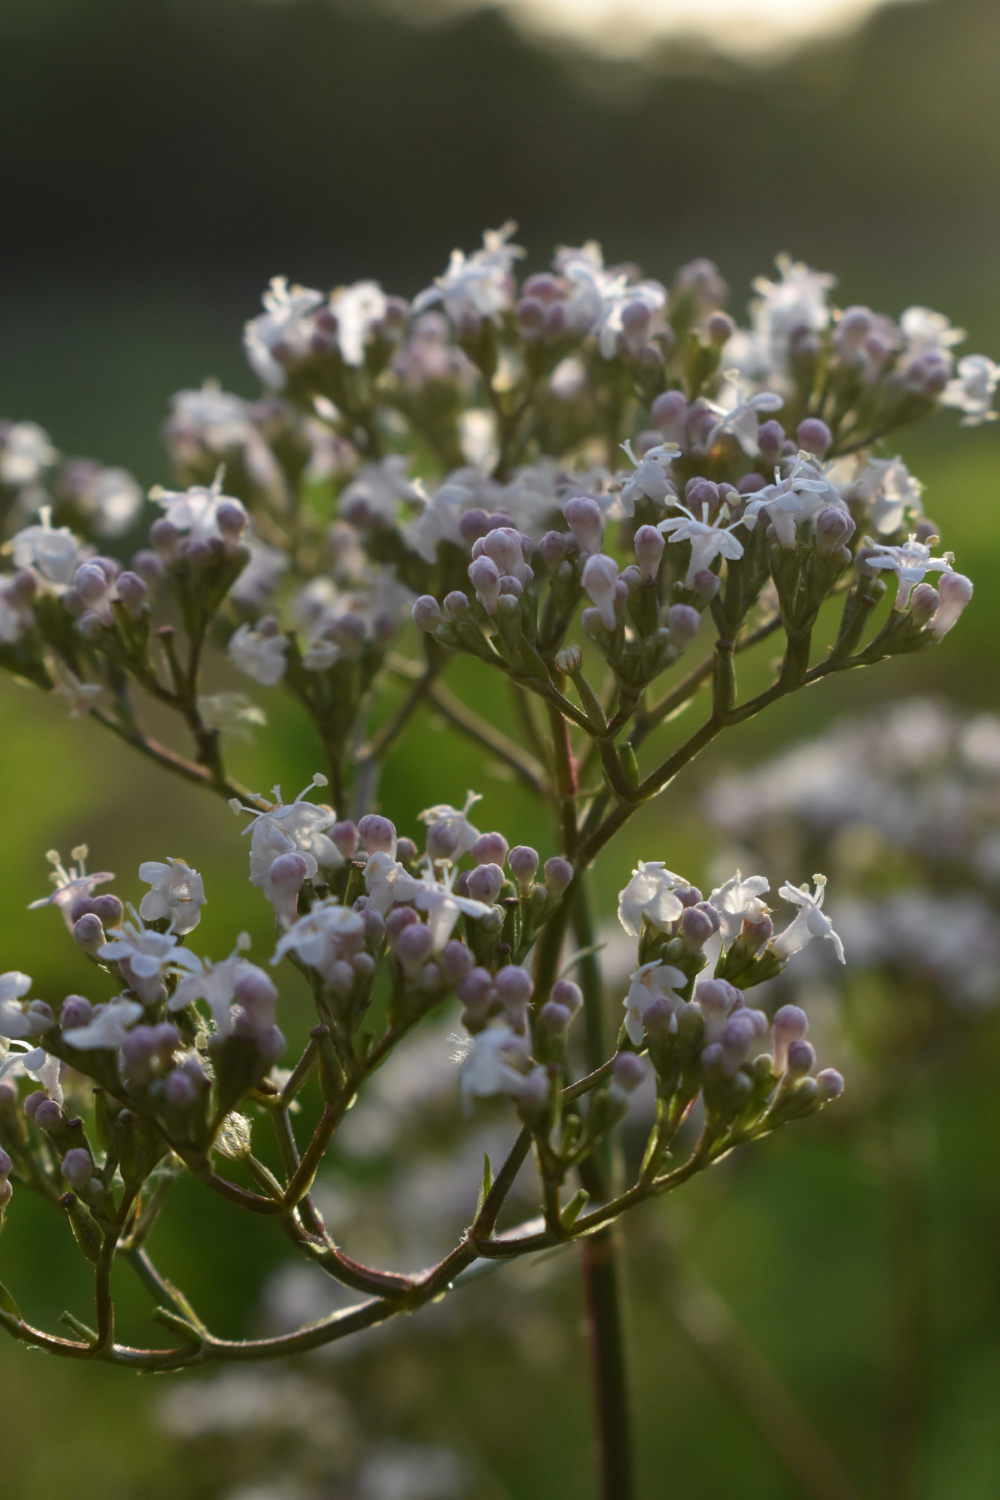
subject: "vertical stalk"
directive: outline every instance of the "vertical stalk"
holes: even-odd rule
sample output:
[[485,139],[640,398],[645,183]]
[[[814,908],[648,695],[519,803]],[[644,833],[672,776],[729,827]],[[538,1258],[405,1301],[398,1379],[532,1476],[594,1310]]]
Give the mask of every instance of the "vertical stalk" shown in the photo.
[[926,1408],[929,1359],[929,1273],[927,1261],[926,1218],[920,1122],[900,1112],[891,1122],[887,1173],[887,1254],[889,1285],[889,1346],[885,1408],[885,1493],[888,1500],[915,1500],[920,1471],[919,1461]]
[[[634,1500],[634,1481],[631,1422],[622,1302],[619,1230],[609,1225],[581,1242],[582,1265],[590,1346],[600,1473],[600,1500]],[[578,979],[583,992],[588,1071],[600,1066],[606,1059],[602,984],[596,954],[589,952],[578,965]],[[606,1200],[612,1192],[613,1165],[607,1141],[580,1169],[581,1182],[596,1200]],[[582,873],[574,900],[574,932],[581,949],[590,948],[594,939]]]

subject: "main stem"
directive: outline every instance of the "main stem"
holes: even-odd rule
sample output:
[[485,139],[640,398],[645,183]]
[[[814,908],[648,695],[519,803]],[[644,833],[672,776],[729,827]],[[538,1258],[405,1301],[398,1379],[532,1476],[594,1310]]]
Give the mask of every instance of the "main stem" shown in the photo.
[[[601,1500],[634,1500],[634,1484],[631,1420],[623,1317],[619,1233],[616,1226],[610,1225],[582,1239],[581,1250],[597,1430]],[[596,954],[589,951],[578,966],[578,979],[583,992],[588,1070],[599,1068],[606,1058],[602,984]],[[580,1169],[581,1180],[594,1199],[605,1202],[613,1193],[613,1168],[609,1150],[598,1150]],[[574,933],[581,950],[593,945],[593,931],[583,878],[577,888],[574,909]]]

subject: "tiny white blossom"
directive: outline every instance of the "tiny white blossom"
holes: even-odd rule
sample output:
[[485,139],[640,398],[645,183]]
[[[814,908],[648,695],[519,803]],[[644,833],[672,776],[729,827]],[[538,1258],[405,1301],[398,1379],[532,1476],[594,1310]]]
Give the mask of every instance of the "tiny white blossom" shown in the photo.
[[872,518],[876,531],[883,535],[891,535],[902,526],[907,517],[921,514],[923,484],[911,474],[899,455],[891,459],[869,458],[847,489],[847,493],[872,507]]
[[79,1050],[119,1049],[129,1030],[143,1015],[142,1005],[122,995],[105,1004],[95,1006],[92,1018],[85,1026],[64,1031],[64,1040],[71,1046]]
[[13,488],[23,488],[37,483],[44,471],[56,461],[58,455],[44,429],[32,422],[16,422],[9,426],[0,440],[0,483]]
[[31,987],[32,981],[29,976],[19,971],[8,971],[0,976],[0,1036],[19,1039],[33,1035],[31,1022],[19,1002]]
[[89,683],[80,679],[65,662],[54,657],[46,657],[46,665],[50,675],[54,682],[53,693],[65,701],[71,718],[79,718],[87,716],[95,706],[95,701],[104,691],[103,685],[98,683]]
[[40,1047],[29,1047],[27,1042],[15,1042],[12,1048],[6,1038],[0,1035],[0,1080],[8,1076],[17,1077],[24,1075],[34,1078],[56,1103],[63,1104],[63,1091],[60,1078],[61,1066],[60,1060]]
[[469,897],[455,895],[453,888],[458,871],[454,866],[443,872],[440,879],[435,877],[431,862],[427,861],[421,875],[418,889],[412,899],[416,907],[428,913],[427,925],[433,937],[433,951],[440,951],[449,940],[460,915],[466,915],[477,921],[493,908]]
[[472,1039],[462,1063],[460,1085],[463,1102],[467,1106],[473,1096],[486,1097],[503,1094],[517,1098],[524,1088],[525,1072],[520,1070],[516,1064],[524,1065],[528,1059],[528,1045],[525,1039],[502,1022],[479,1032]]
[[453,323],[459,324],[466,318],[497,320],[500,314],[512,305],[514,291],[513,264],[527,253],[522,247],[509,243],[510,236],[516,231],[516,223],[509,221],[498,230],[484,232],[482,249],[468,256],[459,249],[453,250],[447,270],[414,300],[413,311],[418,314],[433,303],[441,302]]
[[329,301],[330,308],[337,320],[337,344],[343,361],[348,365],[359,367],[365,363],[365,345],[369,342],[372,330],[385,318],[388,306],[386,295],[375,281],[361,281],[333,292]]
[[676,992],[688,983],[688,976],[676,967],[654,960],[638,967],[632,975],[624,1004],[626,1015],[625,1028],[630,1039],[637,1047],[643,1042],[643,1017],[646,1007],[655,999],[665,998],[679,1005],[683,1002]]
[[355,910],[341,906],[334,898],[314,904],[311,911],[294,923],[278,942],[271,963],[276,965],[288,952],[293,952],[303,964],[314,969],[327,979],[331,976],[334,967],[346,954],[356,953],[363,946],[365,927],[363,915]]
[[784,547],[796,546],[798,525],[811,520],[823,509],[829,506],[847,509],[840,492],[828,477],[833,465],[821,466],[814,456],[804,451],[800,451],[788,475],[782,478],[779,470],[775,470],[775,482],[754,493],[745,506],[742,521],[749,531],[753,529],[762,512],[773,526],[779,542]]
[[83,559],[78,540],[67,527],[53,528],[51,524],[51,510],[47,505],[40,509],[41,523],[27,527],[16,533],[8,545],[13,554],[14,565],[18,568],[32,568],[46,582],[58,588],[68,587],[72,582],[77,569]]
[[635,466],[635,472],[626,479],[619,490],[619,500],[623,514],[629,518],[634,515],[636,501],[644,497],[658,504],[664,504],[675,499],[675,491],[667,476],[667,467],[682,454],[678,444],[670,442],[659,444],[646,451],[641,458],[637,458],[630,441],[621,443],[622,449]]
[[274,352],[279,349],[292,358],[304,358],[310,353],[315,332],[315,314],[326,300],[321,292],[295,285],[289,287],[286,277],[274,277],[263,297],[265,312],[246,324],[244,334],[245,351],[252,368],[264,384],[273,390],[282,390],[286,382],[285,368]]
[[723,945],[728,945],[740,935],[744,921],[758,922],[770,911],[760,898],[769,891],[769,882],[764,876],[751,876],[744,880],[739,869],[727,883],[712,891],[708,901],[720,914]]
[[412,876],[386,851],[377,851],[370,856],[363,873],[370,907],[384,916],[395,903],[406,903],[414,900],[421,888],[421,881]]
[[966,337],[965,331],[952,326],[946,316],[922,306],[912,306],[904,311],[900,319],[900,327],[906,340],[908,355],[931,352],[940,353],[950,358],[950,349]]
[[276,685],[286,673],[288,641],[281,633],[266,634],[255,630],[247,623],[243,623],[230,638],[227,649],[230,658],[241,671],[263,685],[270,686]]
[[129,986],[144,1004],[153,1004],[162,997],[165,977],[198,968],[201,962],[185,948],[178,947],[176,934],[169,932],[161,934],[145,927],[138,915],[130,908],[135,922],[125,922],[109,934],[111,940],[97,949],[99,957],[118,964]]
[[326,786],[327,777],[317,774],[290,804],[283,803],[280,786],[273,787],[274,804],[263,810],[245,807],[236,799],[231,799],[230,806],[236,814],[247,813],[253,820],[242,832],[251,834],[251,883],[264,890],[271,900],[268,884],[271,866],[280,855],[299,853],[306,862],[307,878],[315,877],[319,867],[338,868],[344,864],[343,856],[325,832],[336,822],[336,813],[330,806],[305,801],[307,794],[314,786]]
[[961,410],[964,414],[961,426],[973,426],[997,419],[997,412],[992,409],[993,401],[1000,375],[1000,366],[984,355],[968,355],[958,363],[956,378],[950,381],[940,398],[941,404]]
[[618,917],[624,930],[632,937],[640,937],[643,917],[662,932],[682,915],[683,905],[674,890],[689,884],[684,878],[667,870],[663,862],[639,862],[628,884],[619,894]]
[[468,816],[473,806],[482,799],[481,795],[469,790],[462,809],[456,809],[448,804],[437,804],[418,813],[418,819],[427,825],[443,823],[450,829],[458,841],[453,860],[457,861],[461,856],[469,852],[476,841],[480,836],[480,832],[469,821]]
[[111,872],[86,873],[86,860],[89,852],[87,845],[78,845],[71,852],[71,858],[77,861],[77,865],[64,866],[58,850],[48,850],[45,857],[54,868],[49,878],[56,888],[52,893],[29,904],[28,909],[35,910],[52,904],[59,908],[68,927],[72,930],[71,909],[81,897],[90,896],[96,887],[116,878]]
[[748,397],[738,393],[736,403],[729,409],[710,403],[706,403],[707,409],[717,416],[718,420],[705,439],[703,446],[707,451],[723,434],[730,433],[746,454],[752,458],[760,452],[758,438],[760,412],[775,412],[784,406],[784,398],[776,392],[764,391]]
[[264,711],[239,692],[223,692],[215,694],[198,696],[196,704],[202,723],[206,729],[218,732],[224,740],[241,740],[249,743],[252,737],[250,726],[261,727],[266,726],[267,718]]
[[150,490],[149,497],[164,510],[166,520],[180,532],[188,533],[192,541],[200,543],[225,540],[218,522],[218,511],[223,504],[243,507],[240,501],[222,492],[222,473],[221,468],[210,486],[194,485],[183,491],[169,491],[157,485]]
[[709,522],[709,504],[703,502],[701,519],[679,501],[673,501],[674,507],[684,513],[679,517],[669,517],[658,524],[658,529],[667,534],[670,542],[690,541],[691,545],[691,557],[685,581],[687,587],[692,587],[696,573],[709,569],[716,556],[737,560],[743,556],[744,546],[734,534],[734,527],[743,523],[739,521],[727,526],[723,523],[728,519],[728,507],[724,505],[715,522]]
[[169,857],[166,863],[151,861],[144,862],[139,868],[139,878],[153,888],[143,896],[139,909],[140,917],[145,921],[153,921],[169,917],[172,931],[182,936],[193,930],[200,922],[200,909],[206,902],[202,877],[183,860]]
[[843,945],[828,919],[821,910],[825,896],[826,876],[819,874],[813,876],[815,891],[811,895],[806,885],[800,888],[787,883],[779,889],[779,895],[801,908],[789,926],[772,940],[771,947],[779,957],[786,959],[802,949],[815,937],[828,938],[833,944],[837,957],[841,963],[845,962]]
[[866,566],[896,572],[900,581],[894,607],[901,610],[906,608],[913,588],[923,581],[928,571],[953,572],[954,555],[949,552],[939,559],[932,558],[929,546],[918,541],[915,534],[911,534],[906,543],[899,546],[884,546],[872,555],[864,557]]
[[225,1037],[230,1034],[234,1017],[233,1003],[238,982],[246,976],[253,975],[273,989],[273,985],[264,971],[239,955],[249,944],[249,937],[242,933],[235,950],[227,959],[215,964],[206,959],[199,960],[200,967],[180,980],[173,994],[167,1002],[167,1011],[176,1012],[200,999],[207,1003],[212,1015],[218,1035]]
[[[558,252],[555,264],[572,288],[566,307],[567,320],[572,329],[595,336],[603,359],[610,359],[620,352],[621,343],[629,343],[623,317],[626,307],[637,304],[649,311],[652,329],[666,304],[666,294],[662,285],[654,281],[630,282],[627,272],[605,269],[600,245],[592,241],[579,248],[563,248]],[[629,352],[638,353],[639,349],[632,347]]]

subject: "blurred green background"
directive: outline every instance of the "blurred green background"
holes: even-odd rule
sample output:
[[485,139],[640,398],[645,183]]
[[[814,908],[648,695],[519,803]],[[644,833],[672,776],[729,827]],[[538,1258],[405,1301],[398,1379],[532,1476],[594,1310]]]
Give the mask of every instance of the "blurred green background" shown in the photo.
[[[411,296],[440,269],[453,243],[472,248],[482,228],[513,215],[539,269],[556,243],[600,238],[610,260],[628,257],[661,278],[694,254],[714,257],[733,288],[734,313],[780,249],[840,274],[838,298],[895,313],[914,301],[942,309],[971,331],[971,348],[1000,353],[1000,285],[995,270],[1000,214],[1000,8],[991,0],[932,0],[879,12],[860,34],[754,70],[664,44],[635,65],[531,47],[494,12],[416,26],[371,5],[302,0],[0,0],[0,415],[42,422],[60,448],[130,466],[144,485],[169,477],[157,436],[169,393],[211,374],[246,395],[256,388],[241,359],[240,328],[272,273],[324,286],[366,275]],[[840,1454],[861,1495],[881,1494],[879,1424],[887,1343],[885,1211],[877,1153],[857,1149],[824,1117],[733,1161],[628,1225],[642,1495],[777,1500],[799,1493],[676,1325],[663,1291],[678,1238]],[[226,807],[162,780],[89,723],[68,722],[63,706],[4,681],[0,768],[4,788],[3,965],[32,973],[40,993],[59,995],[85,982],[54,913],[21,914],[46,887],[45,849],[87,842],[127,895],[139,860],[181,854],[204,872],[209,896],[201,949],[220,957],[245,919],[244,851]],[[989,1022],[967,1070],[927,1088],[930,1403],[919,1493],[968,1500],[1000,1494],[1000,1199],[996,1091],[1000,1036]],[[338,1364],[333,1377],[373,1432],[445,1443],[474,1458],[485,1496],[545,1497],[590,1493],[589,1412],[579,1290],[569,1273],[536,1293],[562,1330],[554,1339],[423,1338],[414,1324],[387,1360]],[[1000,608],[992,583],[1000,557],[997,428],[961,433],[943,417],[901,446],[977,595],[961,627],[934,653],[828,684],[732,734],[705,768],[765,754],[847,710],[911,691],[947,692],[964,706],[1000,707],[995,645]],[[159,1382],[61,1364],[0,1344],[0,1472],[5,1500],[73,1493],[80,1500],[221,1494],[147,1418]],[[246,1325],[262,1270],[285,1254],[269,1232],[194,1192],[179,1194],[158,1241],[164,1264],[224,1333]],[[425,723],[387,771],[385,810],[406,824],[418,809],[474,785],[486,794],[481,823],[519,838],[532,811],[517,791]],[[68,1233],[21,1192],[2,1238],[0,1265],[28,1315],[51,1324],[65,1305],[86,1316],[86,1287]],[[689,789],[682,789],[610,851],[600,879],[607,904],[640,854],[702,878],[705,856]],[[266,697],[279,735],[235,757],[243,780],[297,790],[319,764],[306,722]],[[491,1298],[493,1279],[458,1296]]]

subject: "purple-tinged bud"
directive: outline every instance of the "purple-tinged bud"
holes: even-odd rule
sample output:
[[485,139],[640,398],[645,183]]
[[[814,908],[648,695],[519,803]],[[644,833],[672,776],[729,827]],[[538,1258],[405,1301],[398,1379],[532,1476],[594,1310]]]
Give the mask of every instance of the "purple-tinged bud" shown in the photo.
[[701,618],[697,610],[690,605],[676,604],[670,607],[667,613],[667,624],[672,642],[680,649],[684,649],[697,633],[701,623]]
[[762,460],[769,465],[776,465],[781,457],[786,438],[786,433],[781,423],[774,419],[771,419],[760,425],[758,432],[758,446]]
[[540,861],[538,852],[529,846],[519,846],[511,849],[508,856],[508,865],[523,896],[529,895]]
[[511,965],[501,969],[495,977],[495,988],[507,1020],[516,1031],[522,1032],[526,1029],[527,1008],[533,989],[533,982],[528,971],[518,966]]
[[815,524],[815,536],[817,549],[823,556],[830,556],[836,548],[843,546],[853,535],[856,528],[854,520],[846,510],[836,506],[827,506],[817,516]]
[[971,580],[965,576],[954,572],[943,571],[939,576],[938,589],[940,600],[939,606],[930,623],[931,630],[939,640],[951,630],[972,598],[974,590]]
[[77,594],[86,606],[95,606],[103,601],[108,585],[108,580],[103,570],[93,563],[87,563],[78,568],[73,581]]
[[580,1010],[583,1004],[583,996],[580,987],[573,981],[561,979],[552,986],[551,998],[555,1003],[569,1011],[571,1016]]
[[551,530],[542,535],[538,549],[544,561],[551,571],[555,570],[566,557],[573,546],[574,538],[562,532]]
[[845,1081],[841,1073],[832,1067],[820,1071],[816,1076],[815,1081],[818,1087],[818,1097],[822,1103],[827,1103],[839,1097],[844,1091]]
[[399,933],[393,945],[393,953],[411,979],[415,978],[434,949],[434,940],[432,931],[424,923],[416,922],[408,925]]
[[414,908],[407,906],[400,906],[392,909],[385,920],[385,935],[390,945],[393,945],[404,929],[420,920],[418,915]]
[[534,338],[540,335],[544,327],[546,310],[544,305],[539,301],[530,297],[524,297],[518,303],[516,309],[516,318],[518,326],[523,336],[527,338]]
[[833,442],[833,435],[828,425],[819,418],[807,417],[798,426],[796,434],[799,447],[812,454],[820,460],[824,458]]
[[16,1084],[8,1081],[0,1081],[0,1115],[16,1108],[18,1101],[18,1090]]
[[696,572],[692,581],[691,593],[692,597],[692,606],[698,611],[704,610],[718,594],[720,586],[720,578],[708,568]]
[[459,533],[465,545],[470,546],[477,540],[486,535],[490,528],[489,514],[481,508],[473,508],[463,513],[458,522]]
[[680,925],[680,934],[688,952],[699,952],[706,942],[713,936],[716,929],[707,913],[700,906],[690,906],[685,909],[681,916]]
[[137,617],[148,595],[148,588],[143,579],[134,572],[126,571],[119,575],[116,586],[118,594],[128,613],[133,619]]
[[860,354],[874,325],[874,317],[869,308],[861,306],[853,306],[843,310],[835,325],[833,336],[834,348],[841,359],[850,361]]
[[442,988],[442,973],[439,965],[433,962],[425,964],[417,978],[417,986],[422,993],[430,995],[436,994]]
[[644,1005],[642,1011],[642,1023],[646,1035],[654,1041],[664,1042],[678,1030],[674,1005],[665,997],[657,996]]
[[688,405],[683,393],[679,391],[666,391],[656,398],[651,406],[651,419],[667,441],[677,442],[683,449],[686,445],[688,413]]
[[452,590],[445,597],[443,604],[445,619],[450,622],[463,617],[470,611],[471,605],[467,595],[459,590]]
[[546,861],[544,868],[545,885],[551,897],[558,899],[572,882],[574,871],[572,864],[562,856],[555,856]]
[[935,351],[927,351],[916,358],[905,368],[904,381],[907,387],[927,396],[934,396],[943,391],[951,377],[951,361],[944,355]]
[[497,605],[501,592],[501,574],[495,562],[487,556],[479,555],[469,566],[468,575],[479,600],[488,614],[492,615],[496,613]]
[[804,1010],[794,1005],[784,1005],[776,1012],[771,1027],[775,1071],[779,1074],[784,1072],[788,1063],[788,1053],[791,1043],[804,1039],[807,1034],[809,1026],[808,1018]]
[[561,299],[563,295],[563,287],[555,276],[547,272],[533,274],[526,279],[522,288],[523,296],[533,298],[545,303],[552,303]]
[[582,554],[600,552],[603,532],[603,526],[600,508],[592,498],[578,497],[567,501],[563,507],[563,514]]
[[502,867],[506,860],[509,846],[506,839],[498,831],[482,833],[471,846],[470,853],[475,865],[492,864]]
[[[602,626],[609,631],[614,631],[618,623],[616,613],[618,569],[615,559],[603,554],[597,553],[591,555],[585,563],[582,574],[583,587],[596,609]],[[584,628],[589,630],[587,621],[582,621]]]
[[74,942],[86,952],[92,954],[96,954],[98,948],[104,945],[106,938],[104,929],[98,917],[93,913],[88,913],[81,917],[74,925],[72,929],[72,935]]
[[157,552],[149,549],[141,549],[135,553],[131,561],[131,569],[149,585],[156,583],[162,578],[164,571],[164,565],[163,560]]
[[386,922],[378,912],[370,908],[365,908],[362,913],[364,924],[364,941],[368,947],[380,947],[386,936]]
[[294,852],[278,856],[271,864],[267,877],[265,891],[274,908],[276,918],[290,925],[295,922],[298,914],[298,894],[308,875],[309,866],[301,854]]
[[490,906],[494,903],[503,885],[504,879],[503,871],[497,864],[485,863],[478,866],[468,873],[467,884],[468,895],[472,899]]
[[634,549],[643,580],[648,583],[655,583],[666,540],[658,528],[648,525],[643,525],[636,530],[634,541]]
[[815,1050],[808,1041],[800,1039],[792,1041],[788,1044],[786,1071],[792,1077],[806,1076],[815,1064],[816,1057]]
[[272,1025],[262,1032],[254,1036],[258,1054],[268,1065],[274,1062],[285,1052],[286,1042],[284,1035],[276,1025]]
[[374,959],[368,951],[360,951],[351,960],[351,964],[355,977],[365,983],[371,982],[377,966]]
[[86,895],[78,898],[71,906],[69,912],[70,923],[75,924],[82,917],[94,911],[94,901],[92,897]]
[[351,820],[340,820],[333,825],[329,831],[328,836],[345,860],[353,858],[358,846],[358,831],[356,826]]
[[71,995],[66,997],[60,1010],[59,1024],[62,1029],[67,1030],[87,1026],[93,1018],[93,1008],[90,1002],[84,997],[76,995]]
[[458,835],[448,822],[438,822],[432,824],[428,827],[426,839],[426,852],[433,860],[451,860],[455,854],[458,847]]
[[542,1029],[553,1034],[558,1034],[566,1031],[572,1020],[572,1012],[555,1001],[550,999],[540,1010],[537,1017],[537,1025]]
[[[48,1133],[58,1129],[62,1120],[62,1111],[59,1105],[45,1095],[34,1107],[31,1116],[37,1126]],[[26,1103],[26,1112],[29,1101],[36,1096],[32,1095]]]
[[249,525],[249,517],[245,508],[238,500],[227,498],[220,502],[216,510],[216,523],[225,540],[237,541],[244,533]]
[[568,322],[565,304],[561,302],[555,302],[547,310],[545,320],[545,337],[550,341],[554,341],[562,337],[567,330]]
[[404,865],[411,865],[418,853],[418,848],[414,841],[407,837],[400,837],[397,842],[396,857],[398,862]]
[[727,314],[717,310],[707,320],[705,326],[705,335],[711,343],[720,346],[727,342],[736,330],[736,325],[733,319]]
[[456,992],[459,999],[469,1008],[482,1007],[493,989],[493,977],[487,969],[476,965],[456,984]]
[[26,1117],[31,1120],[34,1120],[38,1108],[44,1102],[49,1102],[49,1095],[43,1090],[36,1090],[27,1095],[23,1103],[23,1110]]
[[915,587],[910,597],[908,612],[913,623],[919,626],[924,626],[934,616],[938,609],[940,601],[940,596],[938,590],[928,583],[924,581]]
[[38,591],[38,585],[35,577],[30,569],[22,569],[10,575],[6,585],[8,592],[21,604],[28,605],[33,601]]
[[180,537],[177,528],[166,517],[162,517],[153,522],[149,534],[149,540],[155,550],[162,558],[169,560],[175,554]]
[[109,929],[119,926],[122,920],[124,909],[121,899],[111,894],[105,894],[93,898],[93,911],[105,927]]
[[411,616],[414,622],[420,629],[433,634],[438,627],[445,623],[445,619],[438,601],[432,595],[421,595],[414,603],[411,610]]
[[62,1174],[73,1190],[81,1192],[85,1189],[93,1176],[94,1165],[89,1151],[84,1148],[74,1148],[67,1152],[62,1161]]
[[195,1084],[185,1071],[173,1069],[166,1078],[163,1088],[163,1096],[168,1106],[181,1111],[186,1111],[196,1103],[197,1091]]
[[355,979],[355,972],[351,964],[345,959],[336,959],[325,971],[324,976],[326,988],[339,998],[346,999],[352,991]]
[[622,327],[622,341],[626,349],[634,355],[638,354],[648,339],[652,324],[652,311],[646,303],[639,300],[628,301],[622,311],[621,317]]
[[616,1084],[630,1094],[643,1083],[646,1075],[646,1065],[642,1057],[635,1053],[626,1051],[616,1054],[612,1063],[612,1076]]
[[388,819],[378,814],[368,814],[359,821],[358,832],[364,848],[370,856],[378,852],[384,852],[394,856],[396,847],[396,830],[394,824]]
[[764,477],[755,472],[749,472],[741,477],[737,482],[736,489],[738,495],[745,496],[755,493],[766,486],[767,482]]
[[713,482],[700,476],[695,476],[688,480],[685,486],[685,502],[690,509],[700,516],[703,505],[708,505],[711,512],[717,507],[720,501],[720,493],[719,486]]
[[470,972],[474,963],[473,956],[469,949],[460,941],[452,939],[444,946],[439,957],[439,963],[443,977],[451,986],[458,986]]
[[[273,1023],[274,1009],[278,999],[277,987],[266,973],[255,965],[248,964],[239,974],[234,984],[234,997],[241,1007],[257,1021],[263,1020],[269,1025]],[[180,1045],[180,1038],[174,1030],[174,1039],[172,1045],[164,1027],[156,1027],[158,1048],[168,1048],[170,1052]]]
[[754,918],[745,917],[741,931],[740,938],[746,949],[748,955],[753,956],[771,940],[774,930],[773,920],[770,915],[762,912],[758,917]]
[[0,1146],[0,1179],[6,1179],[13,1169],[13,1161],[7,1152]]

